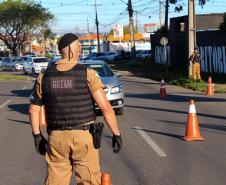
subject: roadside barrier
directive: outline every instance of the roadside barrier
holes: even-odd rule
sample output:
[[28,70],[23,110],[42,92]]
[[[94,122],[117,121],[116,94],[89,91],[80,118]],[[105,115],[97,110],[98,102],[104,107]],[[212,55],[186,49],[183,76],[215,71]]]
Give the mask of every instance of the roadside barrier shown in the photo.
[[111,177],[110,174],[106,173],[102,173],[101,180],[101,185],[112,185]]
[[198,123],[198,119],[196,113],[195,103],[194,100],[190,100],[190,103],[188,115],[187,126],[185,135],[184,140],[189,141],[202,141],[205,139],[201,136],[199,127]]
[[208,85],[206,95],[209,96],[213,96],[214,94],[214,90],[212,82],[212,78],[210,76],[208,79]]
[[162,78],[160,86],[160,98],[166,98],[166,93],[165,82]]

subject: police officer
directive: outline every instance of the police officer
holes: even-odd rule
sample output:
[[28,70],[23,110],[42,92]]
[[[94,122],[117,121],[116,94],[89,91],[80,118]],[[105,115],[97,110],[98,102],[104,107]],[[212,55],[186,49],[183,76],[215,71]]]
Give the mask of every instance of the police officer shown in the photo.
[[194,51],[191,57],[190,58],[191,63],[192,61],[193,66],[193,70],[192,75],[193,73],[193,79],[196,80],[198,79],[199,81],[201,80],[200,69],[200,55],[198,51],[198,47],[196,47],[195,46]]
[[[45,156],[48,166],[48,175],[46,181],[46,185],[69,185],[73,167],[75,170],[76,182],[80,185],[100,185],[100,171],[98,150],[94,148],[93,139],[89,131],[90,125],[94,123],[95,118],[95,114],[92,101],[94,100],[101,110],[106,121],[113,134],[112,143],[115,152],[119,152],[122,146],[122,142],[115,114],[109,102],[106,97],[101,81],[97,73],[93,69],[88,69],[83,65],[78,64],[78,60],[81,47],[77,36],[71,33],[63,35],[60,41],[58,47],[63,59],[51,66],[42,74],[38,78],[34,86],[30,99],[30,103],[29,113],[35,145],[37,152]],[[45,105],[47,128],[49,135],[48,142],[42,135],[39,126],[39,112],[42,105]]]

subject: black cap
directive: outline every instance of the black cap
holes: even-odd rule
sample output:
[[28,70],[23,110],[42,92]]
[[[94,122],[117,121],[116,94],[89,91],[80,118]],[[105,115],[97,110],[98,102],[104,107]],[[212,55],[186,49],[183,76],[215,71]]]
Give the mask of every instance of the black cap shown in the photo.
[[58,46],[59,51],[60,51],[64,48],[68,46],[73,42],[79,39],[78,36],[72,33],[68,33],[64,35],[60,40]]

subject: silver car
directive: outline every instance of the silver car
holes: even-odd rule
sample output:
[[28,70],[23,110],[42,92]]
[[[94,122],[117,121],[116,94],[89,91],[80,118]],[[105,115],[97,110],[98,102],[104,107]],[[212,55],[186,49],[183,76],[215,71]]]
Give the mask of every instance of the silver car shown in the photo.
[[12,61],[15,59],[8,57],[6,57],[2,60],[1,65],[3,71],[9,70],[10,71],[16,71],[15,63]]
[[[124,96],[123,87],[122,83],[118,80],[117,76],[121,76],[120,75],[119,73],[114,74],[114,73],[111,69],[104,61],[98,60],[83,60],[79,62],[79,63],[95,70],[99,75],[105,87],[104,91],[106,92],[107,99],[109,100],[111,104],[117,115],[121,115],[123,114],[124,106]],[[99,109],[96,105],[96,109],[99,110]]]

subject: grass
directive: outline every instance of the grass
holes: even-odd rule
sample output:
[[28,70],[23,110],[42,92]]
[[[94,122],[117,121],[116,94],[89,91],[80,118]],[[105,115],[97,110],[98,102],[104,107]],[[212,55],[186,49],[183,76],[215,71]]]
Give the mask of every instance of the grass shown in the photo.
[[148,59],[143,59],[139,60],[139,59],[135,62],[131,62],[119,61],[114,63],[113,68],[114,69],[122,70],[126,70],[140,76],[149,78],[157,81],[161,81],[161,79],[163,79],[168,83],[174,85],[179,86],[196,91],[204,92],[207,88],[207,80],[210,75],[213,79],[213,83],[218,83],[213,87],[215,88],[215,92],[222,93],[226,93],[226,75],[218,74],[214,74],[202,73],[202,78],[204,79],[198,82],[197,82],[191,79],[188,79],[186,75],[188,73],[185,71],[180,69],[170,68],[169,66],[168,73],[166,73],[165,65],[156,64]]
[[24,76],[17,75],[11,74],[0,74],[0,80],[28,80],[28,78]]

